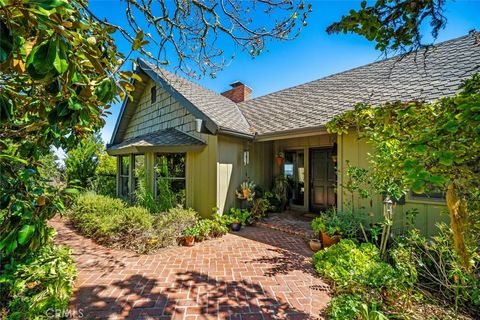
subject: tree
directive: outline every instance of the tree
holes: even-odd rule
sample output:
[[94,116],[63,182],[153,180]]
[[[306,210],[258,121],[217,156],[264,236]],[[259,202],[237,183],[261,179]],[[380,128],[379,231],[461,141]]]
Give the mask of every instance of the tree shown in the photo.
[[102,151],[104,149],[103,142],[99,136],[92,136],[80,142],[77,147],[68,151],[65,161],[66,172],[68,183],[86,188],[90,186],[94,177],[95,179],[96,170],[99,164],[99,158]]
[[[347,33],[355,33],[367,39],[376,43],[376,48],[386,54],[392,51],[398,53],[405,54],[427,46],[422,40],[422,31],[429,30],[435,40],[440,30],[445,27],[447,20],[443,13],[446,0],[377,0],[371,5],[367,5],[367,1],[361,1],[359,10],[350,10],[349,14],[342,17],[339,21],[332,24],[327,28],[327,33],[331,34],[340,32]],[[429,24],[428,27],[422,30],[424,24]]]
[[[45,183],[39,175],[39,157],[48,153],[51,146],[60,147],[68,152],[104,125],[110,104],[117,99],[126,97],[133,88],[131,81],[140,81],[140,77],[121,69],[133,50],[138,50],[160,63],[167,63],[170,53],[178,59],[185,71],[187,61],[197,62],[202,73],[213,72],[223,65],[215,62],[215,56],[221,60],[221,50],[216,49],[215,41],[221,34],[255,55],[262,50],[267,39],[287,39],[301,28],[309,10],[302,2],[282,1],[228,1],[228,5],[199,1],[157,1],[154,6],[160,6],[161,15],[155,16],[153,2],[127,0],[127,18],[132,28],[128,31],[98,18],[90,11],[86,0],[0,0],[0,209],[7,212],[0,229],[0,256],[17,259],[42,246],[52,237],[46,221],[64,209],[63,197],[76,191],[70,188],[59,190]],[[249,8],[254,6],[266,15],[273,12],[280,12],[281,17],[273,22],[270,28],[255,27]],[[112,36],[116,31],[132,43],[131,51],[125,55],[119,52]],[[156,35],[145,34],[133,18],[140,15],[157,30]],[[160,50],[156,58],[144,49],[150,39]]]
[[51,150],[44,155],[40,157],[39,161],[41,164],[38,169],[41,177],[49,182],[58,182],[61,177],[61,172],[60,167],[58,161],[58,156]]
[[471,263],[471,256],[477,248],[478,236],[475,226],[480,218],[478,210],[479,197],[474,191],[480,187],[480,74],[476,74],[461,86],[462,91],[455,96],[441,99],[430,103],[416,102],[398,102],[377,106],[359,104],[355,109],[337,117],[328,124],[329,131],[344,134],[352,127],[357,128],[361,136],[372,142],[375,151],[371,157],[376,182],[384,186],[397,185],[404,193],[411,190],[417,193],[427,193],[435,189],[446,191],[446,201],[451,221],[450,225],[454,235],[454,246],[464,266],[469,270]]

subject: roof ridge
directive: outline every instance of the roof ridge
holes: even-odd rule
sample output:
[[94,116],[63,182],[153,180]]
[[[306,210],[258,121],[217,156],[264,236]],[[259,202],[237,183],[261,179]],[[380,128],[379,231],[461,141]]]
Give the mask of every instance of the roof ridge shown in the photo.
[[454,38],[442,41],[436,44],[428,45],[411,52],[400,54],[381,60],[375,61],[346,70],[333,73],[320,78],[309,81],[289,87],[260,96],[256,97],[255,98],[237,103],[237,105],[242,105],[247,103],[247,101],[251,101],[265,97],[285,91],[304,86],[315,82],[333,77],[353,71],[371,66],[377,64],[384,63],[400,58],[400,60],[411,55],[416,54],[422,50],[430,51],[432,47],[437,48],[451,42],[459,41],[465,38],[472,37],[475,35],[480,35],[480,31],[471,30],[468,34]]

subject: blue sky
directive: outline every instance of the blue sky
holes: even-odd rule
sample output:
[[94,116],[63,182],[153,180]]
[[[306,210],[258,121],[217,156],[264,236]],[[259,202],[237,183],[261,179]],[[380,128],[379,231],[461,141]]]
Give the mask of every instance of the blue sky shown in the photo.
[[[313,11],[308,18],[308,25],[296,40],[284,42],[270,42],[267,49],[260,56],[253,59],[245,52],[237,52],[236,56],[232,63],[219,73],[215,79],[205,78],[196,81],[202,85],[218,92],[229,90],[229,84],[238,79],[253,88],[253,96],[258,96],[317,79],[330,74],[346,70],[381,59],[380,53],[374,49],[374,44],[356,35],[327,35],[325,29],[329,24],[338,20],[343,14],[347,14],[351,8],[358,8],[360,1],[338,1],[310,1],[313,5]],[[445,15],[448,20],[447,26],[439,35],[437,42],[447,40],[467,34],[469,30],[475,29],[480,30],[480,21],[478,14],[480,10],[480,0],[463,0],[454,2],[447,0]],[[127,28],[127,24],[124,18],[124,7],[116,0],[92,0],[89,7],[100,17],[105,17],[110,21]],[[102,131],[102,136],[105,142],[109,142],[121,104],[114,104],[111,109],[112,114],[106,119],[106,125]],[[119,38],[118,44],[121,51],[128,52],[130,45]],[[219,45],[228,49],[232,44],[223,38]],[[424,39],[430,41],[429,33],[425,33]]]

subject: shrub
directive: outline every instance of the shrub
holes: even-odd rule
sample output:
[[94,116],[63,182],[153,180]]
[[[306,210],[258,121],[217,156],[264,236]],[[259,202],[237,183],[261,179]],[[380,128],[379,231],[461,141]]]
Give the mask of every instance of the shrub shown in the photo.
[[218,237],[228,233],[228,228],[224,224],[217,220],[202,219],[197,222],[195,226],[199,233],[195,237],[197,241],[201,241],[205,239]]
[[108,244],[115,236],[117,232],[121,221],[126,221],[122,217],[126,209],[126,205],[122,200],[94,194],[95,193],[88,192],[77,197],[68,214],[70,218],[81,232],[88,237],[90,237],[101,243]]
[[230,215],[232,219],[232,223],[236,222],[238,223],[245,224],[248,219],[249,219],[250,215],[249,211],[245,209],[233,208],[231,208],[230,211]]
[[[430,240],[420,236],[418,230],[412,230],[397,246],[392,252],[393,257],[396,265],[399,270],[403,270],[406,275],[410,274],[416,281],[416,286],[420,288],[428,291],[444,301],[453,304],[457,310],[462,309],[475,316],[480,316],[480,277],[478,272],[466,270],[462,265],[460,258],[453,248],[453,234],[446,224],[438,224],[439,233]],[[479,266],[479,262],[478,255],[474,255],[474,265]]]
[[270,205],[267,199],[263,198],[257,198],[253,200],[253,203],[248,220],[249,223],[253,223],[260,220],[264,217],[265,213],[268,209]]
[[73,290],[73,285],[76,275],[76,269],[73,260],[70,255],[70,249],[49,244],[42,247],[37,251],[28,255],[20,261],[12,262],[4,266],[4,269],[0,275],[0,301],[5,300],[7,304],[7,311],[6,319],[30,319],[47,318],[49,310],[54,310],[57,312],[62,312],[66,310]]
[[164,213],[157,214],[153,225],[154,231],[154,235],[152,241],[152,245],[155,247],[164,247],[177,244],[179,239],[182,237],[184,230],[195,225],[198,219],[197,214],[193,209],[185,209],[180,206],[177,206]]
[[362,303],[362,297],[359,295],[346,294],[342,294],[332,298],[329,304],[327,311],[328,319],[336,320],[351,319],[355,319],[360,312],[361,307]]
[[365,291],[371,288],[378,288],[396,286],[398,285],[397,273],[392,266],[382,261],[380,258],[378,249],[372,243],[363,243],[358,247],[354,241],[344,239],[337,244],[320,251],[313,256],[313,262],[316,269],[319,274],[329,280],[333,281],[336,288],[348,291],[358,291],[365,287]]
[[351,211],[338,211],[333,209],[324,213],[319,217],[312,219],[311,226],[315,234],[319,234],[320,230],[324,232],[331,236],[338,234],[344,237],[349,238],[356,238],[359,234],[361,224],[362,225],[365,223],[366,219],[365,215]]
[[135,206],[128,207],[122,200],[89,193],[79,195],[69,211],[69,216],[72,221],[83,234],[92,238],[97,242],[111,247],[126,248],[137,252],[146,253],[161,248],[177,244],[179,239],[186,228],[194,226],[197,220],[197,214],[194,210],[177,207],[163,213],[151,214],[146,208]]

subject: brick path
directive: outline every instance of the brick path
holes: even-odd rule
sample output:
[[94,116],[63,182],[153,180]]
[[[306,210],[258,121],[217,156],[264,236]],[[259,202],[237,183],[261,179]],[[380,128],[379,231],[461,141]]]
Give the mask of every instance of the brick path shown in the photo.
[[248,227],[240,232],[197,244],[193,247],[174,247],[149,256],[104,248],[77,234],[65,221],[56,218],[50,222],[58,230],[57,243],[66,244],[73,248],[78,270],[78,277],[70,309],[71,317],[86,319],[248,319],[319,319],[329,300],[329,295],[324,291],[329,288],[316,276],[311,264],[311,252],[304,240],[278,231],[256,227]]
[[270,213],[269,217],[264,219],[261,223],[260,221],[259,224],[265,227],[285,232],[294,235],[302,237],[308,240],[315,237],[311,228],[311,221],[313,218],[304,217],[302,212],[289,211],[285,211],[281,213]]

